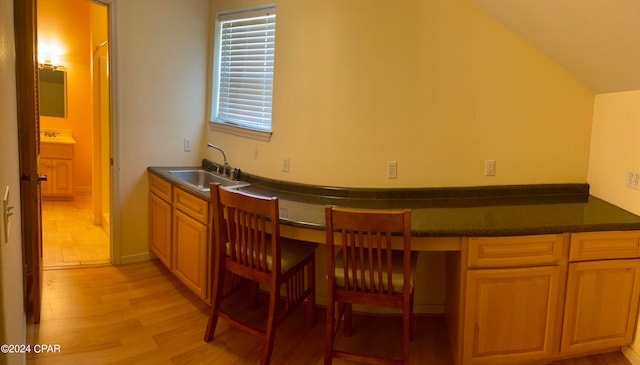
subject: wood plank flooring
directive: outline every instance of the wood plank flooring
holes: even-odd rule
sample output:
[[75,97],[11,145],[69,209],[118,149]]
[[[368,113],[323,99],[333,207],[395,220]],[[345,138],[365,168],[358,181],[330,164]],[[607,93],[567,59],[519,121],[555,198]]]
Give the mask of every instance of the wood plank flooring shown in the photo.
[[[254,364],[259,362],[261,346],[260,339],[228,326],[221,318],[213,342],[206,343],[202,340],[208,316],[208,307],[192,294],[157,261],[129,265],[50,270],[44,272],[42,324],[28,327],[28,343],[60,345],[60,353],[27,354],[28,364]],[[318,309],[318,320],[313,328],[306,328],[304,307],[300,307],[278,327],[271,364],[323,364],[324,310]],[[337,339],[340,346],[385,352],[399,350],[400,343],[395,334],[400,332],[400,322],[397,318],[354,316],[354,337]],[[440,317],[421,316],[416,318],[416,338],[411,345],[411,364],[425,364],[448,365],[453,364],[448,348],[444,319]],[[630,365],[620,352],[555,362],[552,365]],[[369,334],[366,342],[358,339],[358,333]],[[338,359],[333,364],[347,364]]]

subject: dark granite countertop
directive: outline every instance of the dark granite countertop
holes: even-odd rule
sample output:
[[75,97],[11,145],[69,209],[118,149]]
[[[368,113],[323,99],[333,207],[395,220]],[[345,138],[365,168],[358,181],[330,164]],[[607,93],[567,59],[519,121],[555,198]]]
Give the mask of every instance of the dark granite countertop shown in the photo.
[[[324,231],[324,207],[328,204],[345,207],[372,209],[391,209],[412,208],[412,235],[418,237],[503,236],[595,231],[628,230],[640,230],[640,217],[589,194],[588,184],[576,184],[524,185],[462,188],[357,189],[313,186],[266,179],[242,173],[240,179],[251,184],[237,189],[254,194],[279,197],[281,224]],[[167,171],[181,169],[197,169],[201,167],[149,167],[148,171],[191,192],[202,199],[209,200],[209,192],[197,189],[170,175]]]

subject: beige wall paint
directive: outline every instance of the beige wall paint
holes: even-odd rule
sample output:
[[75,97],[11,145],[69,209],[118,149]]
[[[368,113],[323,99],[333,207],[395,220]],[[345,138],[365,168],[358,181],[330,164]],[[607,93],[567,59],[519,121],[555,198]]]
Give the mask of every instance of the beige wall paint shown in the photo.
[[[117,137],[118,142],[116,160],[118,193],[116,205],[120,212],[118,237],[120,257],[114,258],[117,262],[134,261],[148,255],[148,186],[146,168],[151,165],[160,166],[198,165],[200,161],[198,146],[204,143],[203,137],[205,108],[208,12],[209,4],[207,0],[140,0],[136,1],[115,1],[113,5],[115,12],[115,49],[112,59],[115,69],[115,88],[117,109],[114,116],[117,126]],[[193,152],[183,152],[183,138],[191,138],[194,147]]]
[[640,215],[640,191],[627,188],[625,182],[626,172],[630,170],[640,171],[640,145],[636,142],[640,134],[640,90],[618,93],[600,94],[596,96],[593,115],[593,135],[591,143],[591,153],[588,177],[592,194],[621,207],[633,213]]
[[[10,224],[11,228],[8,242],[4,241],[5,226],[1,217],[0,220],[0,344],[26,344],[26,321],[23,303],[22,259],[20,197],[16,95],[15,62],[13,4],[13,0],[0,0],[0,76],[0,104],[2,108],[0,115],[0,127],[3,132],[0,135],[0,155],[2,159],[0,166],[0,200],[4,195],[6,186],[10,186],[10,205],[14,206]],[[26,358],[24,354],[0,354],[0,364],[26,364]]]
[[[591,142],[591,152],[588,177],[592,195],[599,197],[635,214],[640,216],[640,191],[626,187],[626,172],[630,170],[640,171],[640,147],[637,142],[640,131],[640,90],[596,95],[593,116],[593,134]],[[636,359],[640,353],[640,326],[636,326],[635,340],[630,347],[635,353]]]
[[[267,177],[314,184],[371,187],[415,187],[586,182],[593,96],[586,86],[538,50],[490,18],[471,0],[439,1],[306,1],[282,0],[277,2],[276,59],[274,82],[273,135],[269,143],[208,131],[206,140],[224,147],[231,164],[245,171]],[[212,20],[217,12],[258,5],[266,1],[211,1]],[[398,160],[398,179],[386,179],[385,167],[388,160]],[[497,176],[483,177],[484,159],[497,160]],[[281,156],[290,156],[290,173],[280,172]],[[219,161],[220,155],[203,148],[203,156]]]
[[[232,165],[261,176],[308,183],[347,186],[402,187],[458,186],[585,182],[587,178],[593,95],[583,84],[536,49],[484,14],[472,1],[411,0],[399,4],[382,1],[279,1],[273,119],[274,133],[269,143],[209,131],[204,122],[207,117],[207,65],[209,13],[258,5],[265,1],[191,0],[185,2],[140,0],[134,2],[114,1],[116,21],[114,54],[117,134],[118,201],[121,257],[141,257],[148,252],[147,215],[147,165],[197,165],[202,157],[220,161],[221,155],[205,147],[207,141],[223,146]],[[398,160],[398,180],[385,179],[385,161]],[[483,177],[483,160],[497,159],[497,177]],[[280,160],[283,155],[291,156],[291,172],[280,172]],[[182,152],[184,138],[192,138],[194,152]]]

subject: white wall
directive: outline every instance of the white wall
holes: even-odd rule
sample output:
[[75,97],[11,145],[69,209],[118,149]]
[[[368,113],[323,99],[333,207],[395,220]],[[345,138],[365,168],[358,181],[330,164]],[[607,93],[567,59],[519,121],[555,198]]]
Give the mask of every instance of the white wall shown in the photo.
[[[0,166],[0,199],[4,194],[6,186],[10,187],[10,202],[14,207],[14,214],[11,218],[9,241],[5,243],[4,239],[5,227],[0,214],[0,343],[19,344],[26,344],[26,321],[23,302],[22,262],[20,205],[19,166],[18,153],[15,66],[14,35],[13,22],[13,0],[0,0],[0,76],[0,131],[0,155],[2,159]],[[24,354],[14,354],[8,355],[0,354],[0,364],[22,364],[27,363]]]
[[[203,137],[205,105],[209,2],[205,0],[114,0],[113,7],[116,21],[113,58],[115,71],[114,80],[117,108],[114,115],[118,143],[115,164],[119,178],[116,208],[120,210],[118,238],[120,257],[113,259],[117,262],[126,262],[144,259],[148,251],[147,213],[148,199],[148,184],[146,170],[148,166],[200,165],[199,146],[204,143]],[[183,138],[190,138],[194,147],[193,152],[183,152]]]

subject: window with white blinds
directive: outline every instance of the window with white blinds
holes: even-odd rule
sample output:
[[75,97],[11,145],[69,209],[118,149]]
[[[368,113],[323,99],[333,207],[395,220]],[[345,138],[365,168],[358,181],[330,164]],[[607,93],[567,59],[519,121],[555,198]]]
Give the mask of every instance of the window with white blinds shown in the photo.
[[272,89],[273,81],[275,38],[275,6],[258,10],[240,12],[221,15],[218,18],[215,54],[212,112],[215,122],[262,132],[271,132]]

